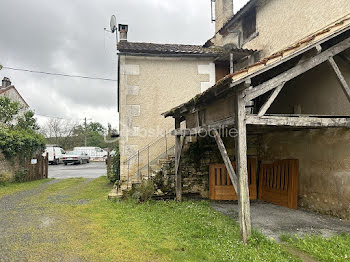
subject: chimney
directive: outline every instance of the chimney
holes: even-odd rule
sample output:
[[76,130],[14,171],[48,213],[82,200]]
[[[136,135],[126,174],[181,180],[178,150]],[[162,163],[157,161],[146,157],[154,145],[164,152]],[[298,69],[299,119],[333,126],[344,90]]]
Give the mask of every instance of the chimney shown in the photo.
[[215,29],[217,33],[223,26],[233,15],[233,1],[235,0],[214,0],[215,2]]
[[120,39],[120,41],[127,41],[128,25],[120,24],[119,23],[118,27]]
[[11,82],[9,78],[5,77],[4,77],[2,81],[2,88],[7,88],[5,87],[11,86]]

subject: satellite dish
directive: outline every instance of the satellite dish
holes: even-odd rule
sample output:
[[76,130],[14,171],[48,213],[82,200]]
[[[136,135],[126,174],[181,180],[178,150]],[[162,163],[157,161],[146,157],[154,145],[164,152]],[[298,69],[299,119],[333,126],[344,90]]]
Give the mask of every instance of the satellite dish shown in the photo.
[[111,17],[110,24],[110,28],[112,33],[113,33],[115,32],[117,28],[117,24],[115,15],[112,15]]

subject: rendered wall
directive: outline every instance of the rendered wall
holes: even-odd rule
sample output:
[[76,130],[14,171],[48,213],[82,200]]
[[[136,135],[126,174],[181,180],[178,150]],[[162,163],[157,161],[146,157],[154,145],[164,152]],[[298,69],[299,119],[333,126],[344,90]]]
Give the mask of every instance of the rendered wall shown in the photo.
[[15,90],[15,89],[12,88],[10,89],[4,93],[0,94],[0,96],[5,96],[9,98],[13,101],[19,102],[20,104],[23,108],[23,109],[27,109],[28,107],[23,100],[23,98],[19,95],[18,94]]
[[[315,68],[295,79],[287,83],[267,113],[284,113],[288,114],[293,113],[293,109],[295,105],[299,105],[302,114],[312,114],[335,115],[350,115],[350,104],[345,95],[339,83],[336,75],[331,66],[327,63],[323,63],[323,64]],[[335,58],[335,59],[341,71],[348,83],[350,83],[350,68],[348,63],[338,57]]]
[[[210,59],[192,58],[173,58],[121,56],[120,95],[120,132],[121,138],[120,142],[121,162],[121,179],[126,182],[129,168],[129,181],[137,181],[137,177],[134,176],[136,162],[132,163],[133,168],[122,163],[124,160],[133,155],[150,143],[155,141],[164,135],[164,131],[174,129],[174,120],[170,118],[165,119],[161,114],[169,109],[187,101],[197,94],[215,84],[215,66]],[[174,145],[174,137],[170,136],[168,143],[169,148]],[[165,151],[165,142],[159,142],[160,152]],[[157,145],[153,145],[151,150],[154,150]],[[145,159],[144,152],[142,158]]]
[[[261,50],[260,57],[265,57],[274,53],[329,25],[334,22],[349,14],[350,10],[350,1],[346,0],[338,0],[334,1],[324,0],[313,0],[309,1],[303,0],[260,0],[257,5],[257,29],[258,35],[243,45],[243,48]],[[232,33],[223,37],[218,34],[215,39],[215,44],[221,46],[230,42],[237,43],[237,35]],[[231,30],[237,29],[241,30],[241,21],[238,21],[237,24],[232,26]]]

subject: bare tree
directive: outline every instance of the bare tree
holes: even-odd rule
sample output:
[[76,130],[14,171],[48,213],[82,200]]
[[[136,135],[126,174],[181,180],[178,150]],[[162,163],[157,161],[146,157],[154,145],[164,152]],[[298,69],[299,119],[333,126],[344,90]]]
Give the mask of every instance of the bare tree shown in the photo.
[[76,135],[75,136],[74,132],[76,128],[79,124],[77,121],[70,120],[66,120],[54,118],[52,118],[48,120],[47,121],[43,127],[41,127],[41,131],[44,135],[46,138],[48,142],[56,144],[61,146],[66,149],[72,147],[74,143],[75,144],[73,140],[77,140],[78,139],[74,139]]

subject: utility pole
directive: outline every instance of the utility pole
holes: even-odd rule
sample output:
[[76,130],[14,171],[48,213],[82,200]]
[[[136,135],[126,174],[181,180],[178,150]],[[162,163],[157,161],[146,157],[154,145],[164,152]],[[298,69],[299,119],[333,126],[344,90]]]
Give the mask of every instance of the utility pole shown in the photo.
[[85,128],[84,137],[84,142],[86,148],[87,145],[87,120],[85,116],[84,123]]

